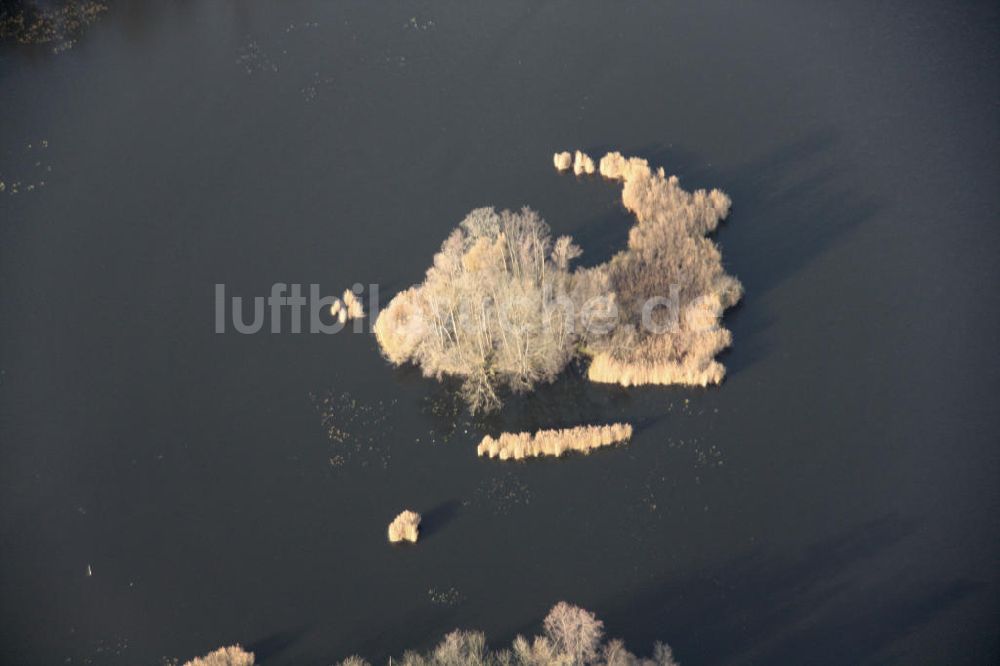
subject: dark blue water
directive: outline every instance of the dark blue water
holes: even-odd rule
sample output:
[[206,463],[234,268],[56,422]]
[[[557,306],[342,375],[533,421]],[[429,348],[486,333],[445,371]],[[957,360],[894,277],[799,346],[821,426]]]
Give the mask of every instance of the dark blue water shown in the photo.
[[[118,3],[68,51],[6,45],[0,56],[0,288],[0,663],[152,664],[240,641],[267,664],[328,664],[356,651],[375,659],[430,645],[455,626],[483,629],[495,646],[538,627],[547,609],[562,598],[592,610],[636,652],[666,639],[684,664],[996,663],[998,641],[998,311],[998,10],[993,3],[908,2],[646,3],[532,2]],[[716,235],[727,267],[747,288],[743,303],[725,317],[736,343],[722,358],[730,373],[721,387],[621,389],[581,381],[578,370],[484,421],[469,418],[447,387],[384,363],[370,335],[214,334],[214,284],[244,298],[267,294],[273,282],[318,283],[330,294],[356,283],[379,283],[384,298],[420,280],[440,242],[473,206],[531,207],[584,245],[584,263],[603,262],[625,239],[629,223],[615,184],[555,174],[551,153],[574,148],[642,155],[695,187],[719,187],[732,195],[734,212]],[[630,446],[581,457],[513,465],[477,459],[473,447],[484,432],[629,419],[640,427]],[[425,538],[413,549],[388,548],[384,527],[405,506],[425,513]]]

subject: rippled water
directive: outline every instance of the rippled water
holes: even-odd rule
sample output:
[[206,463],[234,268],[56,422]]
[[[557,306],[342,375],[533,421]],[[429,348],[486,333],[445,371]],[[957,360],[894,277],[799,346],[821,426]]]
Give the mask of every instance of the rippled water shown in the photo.
[[[986,663],[998,657],[998,322],[997,9],[992,3],[708,2],[690,4],[581,2],[117,3],[68,50],[4,46],[0,56],[0,538],[0,662],[150,664],[241,641],[268,664],[326,664],[356,651],[374,659],[429,645],[455,625],[484,629],[495,646],[531,630],[560,598],[593,610],[637,652],[664,638],[683,663]],[[557,175],[550,164],[555,149],[637,153],[679,175],[685,187],[721,187],[733,197],[734,212],[715,237],[747,297],[725,317],[736,344],[723,358],[730,375],[720,388],[626,390],[586,383],[577,370],[486,420],[470,418],[447,387],[386,365],[369,335],[214,334],[214,284],[243,297],[266,295],[273,282],[320,283],[332,295],[355,283],[381,283],[383,298],[419,280],[446,233],[474,206],[531,207],[584,246],[584,264],[603,262],[624,240],[630,222],[613,183]],[[582,457],[511,464],[477,459],[473,448],[484,432],[629,419],[639,428],[631,445]],[[425,513],[424,539],[414,548],[388,548],[384,527],[405,506]]]

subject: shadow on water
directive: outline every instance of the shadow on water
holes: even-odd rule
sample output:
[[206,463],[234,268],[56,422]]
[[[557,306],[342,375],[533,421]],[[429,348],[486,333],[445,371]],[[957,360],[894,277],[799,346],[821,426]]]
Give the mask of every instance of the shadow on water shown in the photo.
[[425,539],[432,538],[446,527],[455,517],[460,506],[460,501],[452,499],[443,502],[430,509],[422,514],[420,527],[421,539]]
[[767,557],[755,553],[678,580],[671,580],[626,594],[602,613],[610,633],[621,636],[636,649],[648,650],[656,639],[669,642],[680,656],[693,663],[793,663],[801,654],[826,655],[827,663],[859,663],[871,659],[902,636],[975,593],[980,585],[963,579],[930,586],[873,590],[857,578],[869,559],[882,556],[908,538],[914,526],[891,515],[856,526],[841,535],[823,540],[793,556]]
[[256,660],[262,662],[279,655],[297,642],[306,632],[304,628],[277,632],[250,644],[246,647],[249,651],[254,653]]
[[722,250],[725,268],[740,279],[745,288],[744,300],[726,313],[723,322],[734,334],[734,347],[719,357],[730,373],[737,373],[766,356],[774,346],[768,341],[768,331],[779,319],[759,304],[773,290],[790,279],[827,251],[841,238],[873,217],[879,207],[870,197],[858,191],[858,184],[853,181],[853,169],[833,153],[838,141],[835,131],[828,129],[813,132],[762,157],[731,167],[714,167],[690,152],[676,147],[649,146],[636,152],[654,167],[663,166],[667,173],[677,175],[686,190],[719,188],[728,193],[733,202],[732,212],[712,236]]
[[393,654],[399,655],[406,650],[425,650],[438,643],[442,637],[439,627],[448,625],[455,626],[458,622],[458,611],[454,608],[442,608],[428,609],[424,608],[404,615],[403,619],[392,627],[375,629],[370,628],[380,626],[381,617],[363,624],[365,633],[352,636],[353,649],[351,653],[363,655],[373,664],[386,664]]

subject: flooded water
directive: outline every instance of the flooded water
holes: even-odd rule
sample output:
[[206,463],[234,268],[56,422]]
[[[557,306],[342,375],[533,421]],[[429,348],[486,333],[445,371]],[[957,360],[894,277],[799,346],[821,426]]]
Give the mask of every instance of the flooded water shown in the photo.
[[[155,664],[239,641],[269,664],[327,664],[356,652],[373,659],[429,646],[454,626],[483,629],[497,647],[538,626],[547,609],[561,599],[591,609],[637,653],[665,639],[683,664],[806,663],[988,663],[998,658],[998,311],[998,10],[994,3],[905,2],[649,3],[547,2],[117,3],[68,50],[5,45],[0,53],[0,595],[0,663]],[[215,283],[237,297],[267,296],[273,282],[319,284],[330,295],[356,283],[380,283],[383,299],[420,280],[442,240],[472,207],[529,205],[584,246],[584,265],[603,261],[624,242],[630,222],[615,183],[556,174],[551,153],[577,148],[640,155],[676,174],[687,188],[720,187],[734,199],[733,213],[714,236],[747,296],[724,320],[736,343],[722,358],[730,373],[720,387],[623,389],[584,382],[578,370],[485,420],[470,418],[448,387],[387,365],[370,335],[215,334]],[[631,445],[584,456],[511,465],[475,457],[483,433],[616,420],[637,424]],[[385,526],[404,507],[425,513],[423,539],[413,548],[389,548]]]

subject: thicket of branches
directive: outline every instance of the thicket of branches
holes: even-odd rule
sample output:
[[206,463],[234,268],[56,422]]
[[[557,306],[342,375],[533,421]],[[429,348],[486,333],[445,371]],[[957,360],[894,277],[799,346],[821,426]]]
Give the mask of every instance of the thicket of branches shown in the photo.
[[[588,611],[561,601],[552,608],[543,623],[544,633],[531,639],[519,635],[508,649],[492,650],[488,648],[482,632],[456,630],[446,635],[439,645],[427,653],[406,652],[401,659],[391,662],[402,666],[678,666],[669,647],[663,643],[656,643],[651,658],[640,658],[628,651],[622,641],[615,639],[604,642],[604,623]],[[356,655],[340,662],[339,666],[371,666],[366,660]]]
[[465,377],[463,394],[473,410],[488,410],[501,404],[498,389],[505,388],[516,392],[530,390],[536,383],[552,381],[575,354],[579,330],[577,318],[582,315],[581,306],[606,288],[606,277],[595,271],[570,272],[569,265],[581,252],[568,236],[553,241],[547,224],[533,211],[526,208],[517,212],[480,208],[472,211],[442,245],[423,283],[398,294],[376,320],[374,331],[384,353],[395,365],[411,361],[421,367],[425,375],[441,379],[445,374]]

